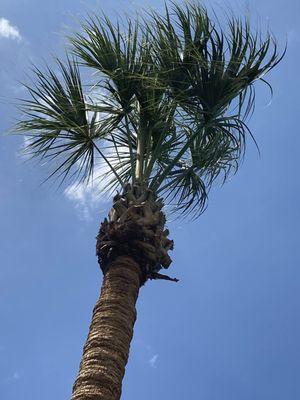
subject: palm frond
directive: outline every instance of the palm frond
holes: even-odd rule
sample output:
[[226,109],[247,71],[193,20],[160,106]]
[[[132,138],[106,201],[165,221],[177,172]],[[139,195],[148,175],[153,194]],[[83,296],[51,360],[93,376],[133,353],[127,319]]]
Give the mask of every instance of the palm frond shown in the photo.
[[[96,120],[100,110],[99,106],[95,111],[91,104],[87,102],[83,90],[78,65],[68,58],[66,65],[57,59],[58,72],[56,73],[49,67],[44,71],[34,67],[35,83],[31,86],[25,84],[31,99],[21,100],[20,108],[23,114],[23,118],[15,127],[16,133],[25,133],[30,139],[25,150],[31,157],[39,157],[45,161],[54,163],[54,168],[48,178],[56,175],[61,178],[62,183],[67,176],[75,179],[88,180],[92,176],[95,163],[96,154],[105,155],[95,145],[95,141],[105,137],[108,132],[113,129],[119,116],[113,113],[110,106],[109,111],[109,117],[101,121]],[[88,119],[88,113],[92,113],[90,121]]]
[[[208,15],[207,10],[198,4],[187,3],[181,6],[171,1],[171,6],[166,5],[164,16],[153,11],[140,20],[113,23],[104,15],[87,17],[82,24],[82,31],[69,37],[73,61],[67,60],[66,66],[58,60],[59,76],[48,68],[46,74],[35,67],[34,71],[36,82],[33,86],[26,86],[32,99],[23,101],[22,107],[25,117],[17,126],[18,132],[28,132],[32,138],[28,148],[34,155],[57,162],[53,174],[62,174],[63,178],[67,176],[79,176],[83,179],[89,179],[92,175],[99,156],[109,167],[102,173],[109,189],[116,189],[128,182],[137,183],[148,187],[173,205],[175,211],[180,215],[192,214],[196,217],[205,209],[209,191],[215,181],[224,182],[237,171],[244,154],[247,137],[254,138],[245,121],[253,113],[255,102],[255,83],[259,80],[270,87],[264,76],[281,61],[275,41],[269,33],[263,35],[250,29],[249,21],[230,16],[224,29]],[[82,65],[92,69],[96,74],[89,93],[83,93],[79,69]]]
[[[208,191],[215,180],[222,175],[221,181],[224,182],[231,174],[236,172],[244,154],[246,137],[250,136],[256,142],[245,122],[253,110],[255,101],[254,82],[260,79],[265,82],[262,77],[283,58],[278,55],[276,43],[268,33],[263,40],[257,33],[251,33],[248,21],[243,22],[233,17],[229,22],[227,31],[219,29],[209,18],[206,10],[198,5],[179,6],[173,3],[171,11],[166,7],[165,17],[152,12],[152,19],[147,28],[153,42],[152,49],[160,80],[165,83],[170,101],[176,103],[176,115],[181,117],[175,117],[177,135],[181,137],[179,146],[168,154],[168,160],[150,184],[154,190],[164,191],[165,195],[178,200],[174,206],[186,212],[195,212],[195,207],[200,212],[204,209]],[[183,136],[179,133],[183,130],[189,134]]]
[[83,33],[78,33],[73,37],[69,37],[72,48],[72,52],[84,65],[94,69],[99,73],[99,77],[104,76],[110,78],[118,94],[118,98],[124,110],[127,111],[130,105],[130,101],[135,93],[137,84],[139,84],[150,63],[148,59],[148,42],[147,35],[142,35],[140,30],[138,21],[132,22],[129,18],[123,30],[119,23],[115,25],[104,15],[101,17],[95,16],[87,18],[82,25]]
[[278,56],[276,43],[268,33],[264,40],[256,33],[251,32],[248,21],[243,22],[233,17],[228,23],[228,31],[219,29],[209,18],[206,10],[198,5],[191,5],[181,6],[174,4],[172,10],[172,17],[167,7],[165,17],[161,16],[154,12],[152,22],[148,28],[151,33],[153,42],[153,49],[162,77],[171,89],[174,97],[183,107],[201,106],[206,116],[227,110],[233,100],[238,98],[238,108],[242,118],[242,110],[248,115],[253,105],[252,96],[247,96],[249,88],[255,80],[259,79],[279,62],[281,58]]

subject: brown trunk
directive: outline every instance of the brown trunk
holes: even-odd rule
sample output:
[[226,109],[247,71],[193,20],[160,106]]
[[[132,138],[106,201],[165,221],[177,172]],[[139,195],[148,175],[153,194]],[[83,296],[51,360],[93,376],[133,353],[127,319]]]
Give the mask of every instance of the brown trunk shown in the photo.
[[135,304],[138,296],[141,276],[141,270],[137,263],[130,257],[126,256],[120,256],[110,263],[104,278],[100,297],[94,309],[88,337],[84,349],[79,373],[73,388],[72,400],[119,400],[121,395],[122,381],[125,371],[125,367],[128,359],[130,343],[133,335],[133,329],[136,318],[136,313]]
[[132,186],[127,184],[122,195],[116,195],[113,200],[113,206],[109,213],[108,219],[103,220],[97,237],[96,252],[104,277],[100,298],[95,307],[88,337],[84,350],[79,373],[73,388],[73,394],[71,400],[119,400],[121,395],[122,382],[129,353],[130,344],[133,334],[133,328],[136,318],[136,312],[135,305],[140,287],[149,279],[165,279],[178,281],[157,272],[164,268],[168,268],[171,263],[171,259],[167,252],[173,248],[173,241],[168,238],[169,232],[165,227],[165,217],[162,211],[163,204],[149,189],[138,186]]

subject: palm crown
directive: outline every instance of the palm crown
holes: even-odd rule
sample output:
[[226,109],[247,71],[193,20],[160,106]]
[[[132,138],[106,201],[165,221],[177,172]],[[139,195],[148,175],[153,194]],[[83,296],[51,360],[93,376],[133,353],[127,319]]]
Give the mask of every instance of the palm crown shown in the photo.
[[[87,18],[82,24],[83,32],[69,37],[71,48],[66,62],[57,60],[57,68],[34,69],[36,79],[34,85],[26,85],[31,98],[22,101],[21,108],[26,115],[17,125],[17,132],[24,132],[31,137],[27,149],[31,154],[53,162],[54,168],[50,176],[58,175],[63,180],[68,177],[85,181],[92,179],[95,168],[100,163],[107,164],[99,178],[107,178],[107,188],[117,188],[129,182],[147,187],[173,205],[176,210],[183,214],[192,213],[197,216],[205,208],[208,192],[213,182],[219,177],[223,182],[236,170],[243,155],[246,135],[251,133],[245,122],[254,105],[254,82],[259,79],[265,82],[262,76],[279,62],[276,44],[268,33],[263,40],[260,34],[250,32],[248,23],[234,18],[228,19],[227,31],[223,31],[210,20],[206,10],[198,5],[187,5],[183,8],[173,4],[171,8],[166,7],[164,17],[152,11],[148,17],[137,22],[127,19],[126,24],[112,24],[106,16]],[[91,68],[95,73],[89,86],[84,84],[80,72],[82,65]]]

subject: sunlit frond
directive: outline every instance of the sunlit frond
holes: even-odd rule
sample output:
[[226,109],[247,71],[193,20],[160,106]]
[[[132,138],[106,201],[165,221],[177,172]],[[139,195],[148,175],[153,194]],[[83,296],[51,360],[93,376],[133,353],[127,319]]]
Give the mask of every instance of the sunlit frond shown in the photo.
[[[93,103],[84,95],[78,65],[73,61],[67,60],[66,65],[57,59],[57,72],[48,67],[43,71],[37,68],[33,70],[35,81],[32,86],[25,85],[31,97],[30,99],[21,101],[20,108],[23,113],[23,119],[15,126],[18,133],[25,132],[30,139],[25,151],[33,157],[39,157],[46,162],[52,162],[54,168],[49,177],[58,176],[63,180],[68,176],[82,180],[87,180],[92,176],[96,157],[105,158],[105,152],[100,150],[95,142],[104,138],[117,125],[119,117],[118,112],[113,112],[113,108],[109,103],[93,107]],[[109,114],[99,122],[98,114],[102,111]]]
[[[32,155],[55,161],[54,173],[65,177],[74,173],[82,179],[90,179],[99,157],[108,167],[104,173],[108,189],[120,189],[128,182],[148,187],[172,205],[174,210],[180,215],[192,214],[196,217],[205,209],[209,191],[214,182],[224,182],[237,171],[245,151],[245,145],[248,135],[254,139],[245,121],[253,112],[255,101],[254,84],[259,80],[269,85],[264,76],[283,58],[278,53],[276,42],[269,33],[263,34],[251,30],[249,22],[233,17],[228,18],[224,28],[207,14],[206,9],[196,3],[181,5],[172,2],[170,7],[166,5],[164,16],[152,11],[146,17],[139,20],[112,23],[106,16],[90,16],[82,22],[82,31],[69,37],[73,59],[65,63],[58,61],[58,73],[48,68],[45,72],[34,68],[35,83],[27,88],[31,98],[22,102],[24,117],[17,127],[17,132],[24,132],[32,137],[28,149]],[[94,74],[89,89],[84,93],[79,71],[82,66],[90,68]]]

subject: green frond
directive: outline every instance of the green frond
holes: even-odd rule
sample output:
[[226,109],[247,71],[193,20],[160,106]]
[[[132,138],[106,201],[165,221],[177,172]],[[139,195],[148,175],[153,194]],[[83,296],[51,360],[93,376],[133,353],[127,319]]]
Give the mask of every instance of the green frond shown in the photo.
[[257,33],[252,33],[247,21],[243,22],[233,17],[229,22],[227,30],[222,30],[209,18],[205,9],[198,5],[179,6],[173,3],[171,11],[167,8],[164,16],[152,12],[152,20],[147,27],[153,42],[152,50],[156,64],[159,79],[166,85],[169,101],[173,101],[177,106],[177,115],[183,116],[176,118],[177,136],[183,130],[189,133],[181,138],[181,143],[175,151],[169,152],[168,161],[149,185],[155,190],[162,191],[175,202],[175,208],[180,209],[184,212],[201,212],[205,207],[205,202],[212,183],[218,178],[223,182],[232,174],[236,172],[244,154],[246,137],[250,136],[255,140],[244,121],[253,111],[255,100],[254,81],[261,80],[266,83],[262,77],[280,61],[276,44],[268,33],[263,40]]
[[[33,157],[38,157],[54,165],[53,170],[48,178],[56,175],[63,180],[68,176],[75,179],[86,180],[90,179],[94,169],[96,153],[99,157],[99,150],[94,141],[104,138],[107,133],[114,128],[118,114],[112,114],[112,107],[98,107],[94,109],[92,103],[87,103],[83,90],[78,66],[75,62],[68,59],[66,65],[57,59],[57,73],[48,67],[43,71],[37,68],[33,70],[36,82],[31,86],[25,84],[31,99],[22,100],[20,106],[23,116],[15,128],[16,133],[24,133],[29,138],[25,152]],[[97,118],[98,112],[109,109],[109,117],[99,122]],[[88,113],[92,115],[88,121]]]
[[200,107],[207,118],[211,115],[218,114],[227,110],[233,100],[237,100],[241,118],[248,115],[253,105],[253,98],[249,92],[249,88],[255,80],[259,79],[279,62],[280,58],[277,54],[276,44],[268,33],[264,39],[258,39],[258,34],[251,32],[247,20],[243,23],[233,17],[228,23],[228,29],[223,31],[214,24],[209,18],[206,10],[198,5],[187,5],[182,7],[174,4],[171,15],[167,7],[165,16],[161,16],[154,12],[152,22],[148,28],[151,33],[153,42],[153,49],[163,81],[170,87],[173,97],[179,102],[182,107]]
[[73,53],[85,66],[92,68],[99,73],[99,79],[103,76],[108,77],[117,91],[120,103],[125,111],[129,107],[129,103],[136,91],[136,84],[143,80],[143,76],[151,62],[149,62],[148,51],[148,40],[147,35],[144,35],[142,40],[138,21],[132,22],[129,18],[123,31],[119,23],[113,25],[104,14],[102,17],[95,16],[87,18],[82,25],[83,33],[79,33],[74,36],[69,38],[71,44]]
[[[174,210],[180,215],[198,215],[205,209],[209,191],[214,182],[224,182],[237,171],[244,154],[247,137],[254,138],[245,121],[253,113],[255,102],[255,83],[260,80],[272,90],[264,76],[279,63],[284,54],[279,55],[276,43],[269,33],[263,35],[250,29],[249,21],[229,16],[224,28],[208,16],[205,8],[196,3],[187,3],[181,6],[171,1],[171,6],[166,5],[163,16],[152,10],[145,18],[134,21],[127,19],[125,23],[118,22],[114,24],[104,15],[87,17],[82,24],[82,31],[69,38],[73,61],[67,60],[66,64],[58,61],[58,75],[48,68],[45,73],[36,68],[34,72],[36,83],[27,87],[31,99],[22,102],[24,117],[17,127],[18,132],[24,132],[32,138],[27,148],[33,155],[54,161],[55,167],[53,174],[77,176],[87,180],[91,177],[99,157],[109,167],[102,172],[109,190],[120,188],[128,182],[137,183],[148,187],[173,205]],[[82,66],[92,69],[93,77],[89,91],[83,93],[79,70]]]

